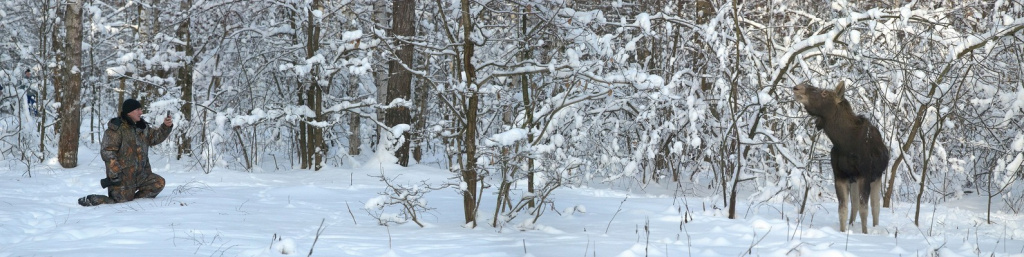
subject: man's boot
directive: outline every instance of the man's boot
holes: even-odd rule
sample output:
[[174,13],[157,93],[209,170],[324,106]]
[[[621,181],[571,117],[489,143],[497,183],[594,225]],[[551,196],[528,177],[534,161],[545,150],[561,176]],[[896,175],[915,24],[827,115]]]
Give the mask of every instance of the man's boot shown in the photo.
[[115,203],[115,201],[107,196],[103,195],[97,195],[90,195],[78,199],[78,203],[83,206],[92,206],[109,203]]

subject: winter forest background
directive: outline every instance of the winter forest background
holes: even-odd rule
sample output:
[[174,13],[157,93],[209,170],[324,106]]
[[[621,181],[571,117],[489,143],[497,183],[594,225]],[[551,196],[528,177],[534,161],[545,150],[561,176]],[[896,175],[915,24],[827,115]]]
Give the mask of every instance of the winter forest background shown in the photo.
[[[479,208],[494,209],[493,226],[536,220],[553,189],[590,184],[639,189],[655,184],[676,186],[681,193],[713,195],[717,208],[735,207],[736,201],[806,203],[834,198],[828,156],[830,141],[817,130],[790,92],[793,85],[806,80],[828,89],[845,79],[853,108],[879,126],[893,155],[883,186],[884,206],[892,201],[940,204],[976,192],[1013,214],[1024,210],[1024,171],[1024,3],[1014,0],[823,1],[807,0],[754,1],[688,0],[592,1],[506,0],[500,1],[242,0],[6,0],[0,3],[0,70],[5,130],[0,133],[0,154],[28,178],[43,161],[56,157],[63,167],[75,167],[79,144],[96,144],[123,99],[136,97],[147,107],[145,119],[159,121],[168,110],[175,118],[173,141],[154,149],[192,164],[189,169],[208,173],[219,167],[256,172],[333,167],[369,162],[428,163],[452,171],[449,183],[425,186],[387,185],[395,196],[436,190],[460,190],[468,226],[478,226]],[[427,206],[397,197],[387,203],[404,207],[403,217],[378,217],[384,221],[408,221]],[[25,95],[36,90],[38,106],[26,106]],[[496,202],[480,201],[482,194],[498,195]],[[528,188],[513,188],[519,180],[529,180]],[[737,200],[737,191],[755,192]]]

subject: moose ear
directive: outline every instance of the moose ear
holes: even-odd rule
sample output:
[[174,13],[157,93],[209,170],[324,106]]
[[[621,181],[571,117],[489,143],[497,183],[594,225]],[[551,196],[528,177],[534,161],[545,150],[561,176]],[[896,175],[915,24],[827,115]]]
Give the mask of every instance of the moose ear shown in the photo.
[[836,96],[835,99],[836,103],[841,102],[844,97],[845,89],[845,79],[841,79],[840,83],[839,84],[835,89]]
[[844,94],[845,90],[845,79],[842,79],[838,85],[835,89],[836,95],[841,98]]

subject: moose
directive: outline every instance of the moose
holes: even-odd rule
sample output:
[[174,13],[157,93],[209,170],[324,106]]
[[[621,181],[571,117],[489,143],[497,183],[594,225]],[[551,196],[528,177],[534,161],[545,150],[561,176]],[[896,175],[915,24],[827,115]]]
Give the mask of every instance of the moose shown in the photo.
[[[833,143],[830,155],[839,210],[840,231],[845,232],[847,228],[847,214],[851,215],[848,223],[852,225],[856,218],[856,214],[860,213],[862,233],[867,233],[867,207],[869,196],[874,227],[878,225],[880,207],[879,203],[881,178],[889,162],[890,154],[877,127],[865,117],[854,113],[850,104],[844,97],[845,81],[841,82],[834,90],[822,89],[812,86],[808,80],[797,85],[793,88],[794,97],[814,119],[816,128],[823,131]],[[848,210],[847,201],[853,210]]]

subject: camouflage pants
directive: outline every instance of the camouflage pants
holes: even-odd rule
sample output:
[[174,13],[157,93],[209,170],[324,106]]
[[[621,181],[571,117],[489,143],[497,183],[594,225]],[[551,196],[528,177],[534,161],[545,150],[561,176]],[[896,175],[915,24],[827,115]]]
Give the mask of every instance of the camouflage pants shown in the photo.
[[79,199],[79,204],[83,206],[90,206],[102,204],[120,203],[134,200],[136,198],[155,198],[161,192],[165,185],[165,179],[155,173],[151,173],[137,186],[112,186],[107,188],[109,196],[99,195],[90,195]]

